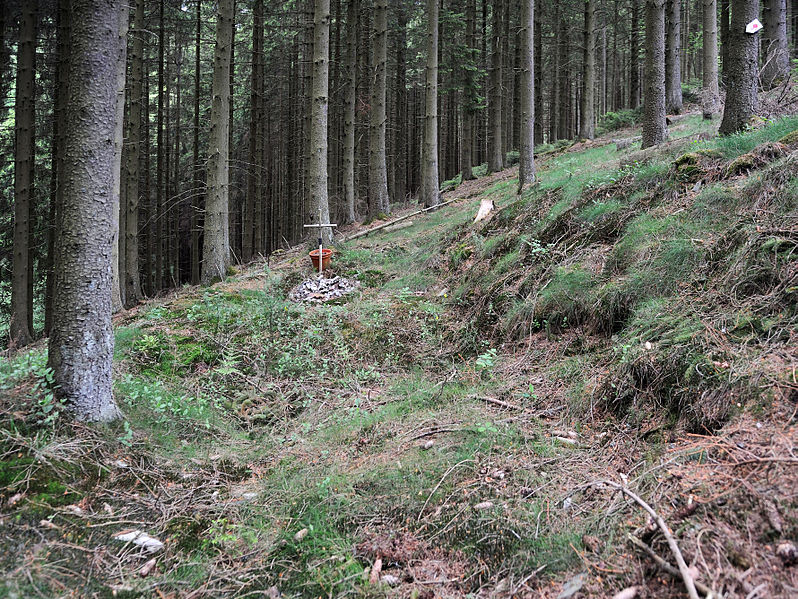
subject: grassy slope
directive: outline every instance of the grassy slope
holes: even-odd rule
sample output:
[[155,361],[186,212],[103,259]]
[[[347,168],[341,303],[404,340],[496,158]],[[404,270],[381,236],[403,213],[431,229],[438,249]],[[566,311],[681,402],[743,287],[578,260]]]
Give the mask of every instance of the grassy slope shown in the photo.
[[[64,423],[44,424],[52,402],[31,387],[47,376],[40,350],[0,363],[4,383],[0,532],[15,547],[1,558],[0,596],[59,596],[74,588],[101,596],[186,596],[252,596],[274,585],[285,596],[463,596],[470,594],[554,596],[576,572],[589,572],[583,592],[600,597],[637,583],[646,597],[679,596],[679,585],[648,570],[646,558],[628,548],[624,535],[634,531],[670,559],[662,539],[649,531],[640,512],[607,491],[584,486],[621,473],[666,516],[704,581],[739,597],[763,583],[770,596],[790,596],[798,580],[772,553],[778,539],[798,537],[794,465],[757,459],[786,455],[795,444],[796,216],[798,161],[786,146],[764,146],[798,127],[794,117],[743,136],[693,143],[618,169],[637,149],[617,153],[614,145],[584,144],[542,159],[539,186],[518,200],[512,170],[452,192],[469,198],[394,230],[339,246],[334,271],[361,280],[362,290],[345,301],[323,306],[293,304],[285,296],[309,271],[300,252],[278,255],[211,289],[191,288],[122,317],[117,326],[117,395],[130,424],[99,430]],[[141,528],[167,542],[152,574],[136,576],[148,557],[110,537],[129,527]],[[401,583],[396,589],[369,583],[363,571],[379,556]],[[481,196],[492,195],[500,209],[486,224],[470,224]],[[696,134],[709,126],[693,115],[671,129],[674,137]],[[515,406],[508,410],[485,397]]]

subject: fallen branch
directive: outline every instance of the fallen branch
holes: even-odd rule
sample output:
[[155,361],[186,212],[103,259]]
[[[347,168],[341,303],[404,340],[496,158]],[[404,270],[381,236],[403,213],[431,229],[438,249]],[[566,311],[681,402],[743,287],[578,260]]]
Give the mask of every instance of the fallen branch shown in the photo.
[[[664,570],[675,577],[680,577],[680,571],[660,556],[648,545],[638,538],[631,534],[626,535],[632,543],[644,551]],[[711,597],[713,592],[711,588],[699,581],[694,581],[696,589],[708,597]]]
[[484,401],[491,404],[509,409],[522,411],[526,411],[526,408],[497,399],[492,397],[486,396],[470,396],[474,399]]
[[689,596],[692,599],[699,599],[694,579],[673,536],[664,520],[646,501],[623,485],[610,481],[601,481],[597,484],[603,484],[620,491],[636,502],[639,505],[652,517],[659,527],[665,537],[677,563],[678,567],[678,572],[681,576]]
[[386,228],[390,226],[420,214],[435,210],[439,208],[461,199],[462,198],[455,198],[441,203],[434,206],[422,209],[384,223],[380,225],[357,233],[346,238],[342,241],[351,241]]

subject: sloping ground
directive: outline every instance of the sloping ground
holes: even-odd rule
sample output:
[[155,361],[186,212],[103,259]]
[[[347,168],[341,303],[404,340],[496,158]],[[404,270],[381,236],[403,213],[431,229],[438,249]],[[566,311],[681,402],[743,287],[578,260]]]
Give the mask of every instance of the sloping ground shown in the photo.
[[[729,597],[792,597],[798,593],[798,571],[786,542],[798,540],[797,430],[798,157],[794,135],[798,119],[789,118],[739,137],[682,144],[646,157],[598,140],[540,158],[540,184],[519,200],[512,169],[448,192],[463,201],[337,248],[331,273],[360,280],[359,290],[324,306],[289,302],[288,291],[312,273],[303,250],[283,252],[211,288],[188,288],[122,316],[117,321],[116,393],[129,421],[103,430],[69,423],[41,385],[48,377],[41,348],[0,362],[0,537],[2,541],[0,596],[195,597],[606,597],[635,584],[638,597],[685,597],[682,580],[665,572],[641,545],[675,565],[669,546],[647,513],[611,485],[620,484],[650,504],[668,524],[699,586]],[[165,543],[156,554],[113,537],[130,529],[143,531]],[[693,136],[711,126],[692,115],[672,128],[672,137]],[[500,210],[476,227],[471,221],[484,196],[492,197]]]

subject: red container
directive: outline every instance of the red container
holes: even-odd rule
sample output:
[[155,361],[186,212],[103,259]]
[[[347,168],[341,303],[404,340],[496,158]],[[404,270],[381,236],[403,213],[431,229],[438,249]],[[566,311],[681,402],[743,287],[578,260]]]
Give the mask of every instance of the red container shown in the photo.
[[[332,249],[322,249],[322,270],[329,268],[330,263],[331,261]],[[314,270],[319,271],[319,250],[317,249],[310,252],[309,254],[313,264]]]

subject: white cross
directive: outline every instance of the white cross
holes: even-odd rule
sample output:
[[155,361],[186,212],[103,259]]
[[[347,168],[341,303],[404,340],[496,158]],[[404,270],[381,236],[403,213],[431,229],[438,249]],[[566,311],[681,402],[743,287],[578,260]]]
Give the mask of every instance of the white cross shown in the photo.
[[323,209],[320,205],[319,210],[319,220],[318,224],[310,224],[302,225],[306,228],[314,228],[319,230],[319,235],[318,239],[319,247],[319,277],[323,277],[323,242],[322,229],[326,227],[337,227],[337,224],[326,223],[322,223],[322,215]]

